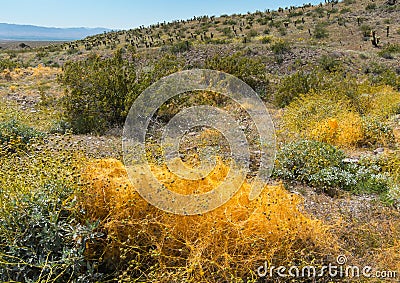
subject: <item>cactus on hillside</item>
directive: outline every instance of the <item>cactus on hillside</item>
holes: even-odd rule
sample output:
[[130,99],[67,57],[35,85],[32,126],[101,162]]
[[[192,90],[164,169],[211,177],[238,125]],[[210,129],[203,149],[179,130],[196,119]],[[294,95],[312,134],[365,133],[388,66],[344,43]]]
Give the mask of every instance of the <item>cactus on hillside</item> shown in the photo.
[[374,47],[379,47],[380,37],[376,35],[376,31],[374,30],[372,31],[371,32],[371,39],[370,37],[371,42]]

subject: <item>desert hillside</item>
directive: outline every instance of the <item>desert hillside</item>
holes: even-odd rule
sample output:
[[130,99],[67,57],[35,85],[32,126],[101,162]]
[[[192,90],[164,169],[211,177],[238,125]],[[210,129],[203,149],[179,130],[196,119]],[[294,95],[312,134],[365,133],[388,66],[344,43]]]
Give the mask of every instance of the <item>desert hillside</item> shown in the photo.
[[[198,17],[171,22],[162,22],[129,30],[108,32],[69,42],[46,42],[14,41],[0,42],[0,282],[398,282],[400,275],[400,7],[398,0],[329,0],[316,6],[286,7],[243,14]],[[151,178],[148,173],[161,184],[160,191],[167,190],[176,196],[207,195],[231,177],[233,181],[224,187],[233,193],[220,205],[209,210],[179,213],[181,206],[190,209],[192,203],[181,201],[176,211],[171,208],[175,200],[153,201],[148,193],[152,188]],[[196,86],[198,69],[210,71],[197,86],[212,85],[216,88],[195,87],[174,97],[167,97],[152,113],[150,107],[165,95],[160,91],[146,99],[145,95],[161,81],[171,80],[182,71],[177,89]],[[177,127],[186,128],[178,142],[176,160],[167,160],[171,147],[165,140],[165,129],[183,116],[188,120]],[[218,91],[240,80],[239,85],[256,97],[257,105],[233,99]],[[138,134],[144,131],[143,151],[138,159],[127,150],[129,138]],[[127,134],[129,123],[149,115],[147,129],[140,127]],[[268,119],[256,120],[253,115],[261,104],[269,114]],[[190,115],[194,109],[207,109],[209,124],[204,125],[202,115]],[[236,158],[235,152],[248,161],[246,170],[234,170],[242,160]],[[301,273],[280,275],[279,266]],[[333,265],[343,273],[330,273],[326,268]],[[184,178],[182,171],[197,174],[195,178]],[[268,172],[268,180],[259,180],[260,172]],[[219,120],[221,113],[229,113],[227,120]],[[261,130],[269,129],[267,143]],[[213,206],[213,200],[203,205]]]

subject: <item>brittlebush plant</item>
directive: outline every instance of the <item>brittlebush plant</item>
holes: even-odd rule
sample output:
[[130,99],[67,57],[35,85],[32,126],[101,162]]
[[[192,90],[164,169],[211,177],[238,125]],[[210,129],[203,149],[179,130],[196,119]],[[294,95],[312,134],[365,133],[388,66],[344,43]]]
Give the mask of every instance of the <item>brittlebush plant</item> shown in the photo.
[[[103,262],[103,267],[115,270],[121,281],[129,281],[136,280],[160,282],[230,282],[240,280],[257,281],[256,268],[266,261],[277,265],[295,262],[300,265],[309,263],[322,264],[324,254],[336,252],[336,241],[328,231],[329,227],[301,212],[302,198],[295,194],[288,193],[281,184],[273,186],[267,186],[256,200],[249,202],[248,195],[252,186],[245,181],[236,195],[221,207],[202,215],[184,216],[167,213],[154,207],[141,198],[130,183],[123,164],[114,158],[90,161],[84,174],[85,185],[78,199],[89,220],[101,220],[101,227],[107,236],[104,242],[89,245],[87,257],[100,258]],[[204,179],[187,181],[179,179],[163,166],[151,165],[152,172],[168,189],[182,194],[206,192],[217,186],[230,169],[218,157],[217,164],[212,173]]]
[[350,101],[343,98],[338,100],[318,94],[314,93],[307,95],[303,95],[290,103],[285,112],[283,118],[283,126],[289,136],[293,138],[297,137],[324,142],[343,147],[353,147],[363,139],[363,123],[360,115],[353,108]]
[[384,85],[382,86],[364,86],[360,87],[359,92],[359,96],[358,100],[360,104],[361,108],[361,112],[366,116],[374,117],[382,121],[386,120],[393,115],[398,114],[400,110],[400,93],[389,86]]
[[83,158],[80,154],[71,152],[60,148],[50,147],[45,144],[31,139],[28,143],[24,143],[24,151],[16,152],[5,149],[0,145],[0,272],[0,282],[92,282],[98,275],[91,267],[91,262],[86,261],[83,254],[86,240],[92,238],[90,223],[80,223],[79,212],[75,210],[74,192],[78,187],[80,166],[83,162]]
[[312,124],[311,129],[304,137],[307,138],[328,143],[342,147],[354,146],[363,139],[363,134],[362,121],[361,117],[357,113],[351,112],[346,112],[338,115],[334,118],[328,118],[321,121],[316,122]]

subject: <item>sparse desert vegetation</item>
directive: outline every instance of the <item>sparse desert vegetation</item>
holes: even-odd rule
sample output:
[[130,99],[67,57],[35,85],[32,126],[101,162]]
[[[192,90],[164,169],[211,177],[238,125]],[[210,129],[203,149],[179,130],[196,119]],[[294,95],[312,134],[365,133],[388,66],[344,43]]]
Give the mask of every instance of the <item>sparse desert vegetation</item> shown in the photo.
[[[290,7],[245,14],[200,17],[123,31],[110,32],[72,42],[26,48],[8,45],[0,49],[0,282],[360,282],[397,282],[400,276],[400,7],[398,1],[331,1],[315,6]],[[277,152],[273,174],[259,197],[249,202],[251,174],[231,200],[215,210],[201,215],[183,216],[163,212],[145,201],[130,182],[123,161],[121,130],[133,101],[151,84],[175,72],[198,68],[219,70],[236,76],[256,90],[269,110],[276,128]],[[239,120],[247,139],[256,147],[258,138],[254,124],[239,105],[220,94],[196,91],[168,100],[155,114],[149,127],[146,148],[152,171],[168,189],[182,194],[207,192],[220,183],[230,171],[226,156],[229,147],[218,132],[202,128],[195,128],[181,144],[182,158],[188,166],[198,166],[199,148],[207,146],[217,150],[216,167],[209,176],[200,180],[180,180],[161,162],[160,129],[181,109],[194,105],[211,105],[226,110]],[[322,276],[310,279],[260,277],[256,269],[265,263],[277,266],[323,266],[335,262],[338,255],[346,255],[348,264],[398,272],[396,278],[350,278]],[[250,170],[257,171],[259,153],[252,153]]]

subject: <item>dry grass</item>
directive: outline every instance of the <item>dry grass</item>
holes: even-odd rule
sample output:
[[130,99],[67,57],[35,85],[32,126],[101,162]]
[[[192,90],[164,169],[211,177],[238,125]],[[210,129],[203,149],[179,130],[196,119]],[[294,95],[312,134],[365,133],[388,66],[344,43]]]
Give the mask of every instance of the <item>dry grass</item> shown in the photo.
[[20,68],[16,68],[12,70],[5,69],[2,73],[0,77],[0,79],[3,79],[9,81],[17,81],[22,80],[28,78],[32,80],[33,79],[39,79],[50,80],[54,79],[54,77],[61,73],[61,69],[59,68],[49,67],[42,65],[44,64],[39,64],[38,66],[34,67]]
[[36,67],[20,68],[16,68],[11,71],[7,69],[0,73],[0,120],[16,119],[28,125],[43,131],[47,131],[51,128],[54,121],[60,119],[63,111],[58,104],[63,92],[61,87],[57,84],[57,75],[61,73],[61,69],[57,68],[47,67],[40,64]]

